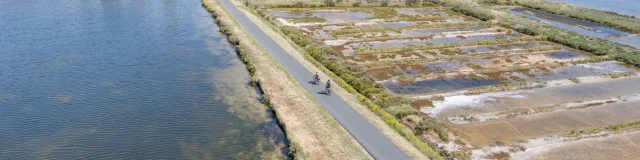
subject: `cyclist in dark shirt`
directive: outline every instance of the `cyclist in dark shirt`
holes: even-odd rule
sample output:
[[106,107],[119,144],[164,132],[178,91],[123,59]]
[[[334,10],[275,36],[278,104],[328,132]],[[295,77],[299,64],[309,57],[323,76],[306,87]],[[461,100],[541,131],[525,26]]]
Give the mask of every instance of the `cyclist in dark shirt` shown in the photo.
[[326,87],[326,90],[329,90],[331,86],[331,82],[332,81],[328,80],[325,87]]

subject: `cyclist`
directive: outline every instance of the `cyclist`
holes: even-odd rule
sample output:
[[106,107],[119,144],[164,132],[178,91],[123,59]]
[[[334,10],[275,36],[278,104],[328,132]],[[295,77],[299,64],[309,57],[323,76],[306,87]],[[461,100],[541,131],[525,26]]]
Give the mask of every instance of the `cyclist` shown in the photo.
[[325,87],[327,93],[330,94],[331,81],[329,80],[328,79]]
[[318,72],[316,72],[314,78],[314,83],[318,83],[320,79],[319,78]]

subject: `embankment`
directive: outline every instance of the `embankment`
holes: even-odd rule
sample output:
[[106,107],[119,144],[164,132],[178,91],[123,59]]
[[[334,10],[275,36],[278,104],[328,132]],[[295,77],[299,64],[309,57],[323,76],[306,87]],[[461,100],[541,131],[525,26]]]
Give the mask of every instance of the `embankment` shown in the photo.
[[262,98],[264,103],[272,107],[279,122],[285,132],[290,143],[290,158],[294,159],[372,159],[371,157],[346,130],[343,129],[327,111],[314,100],[291,77],[264,49],[259,46],[221,6],[217,0],[202,0],[203,6],[211,12],[215,21],[220,27],[220,32],[228,36],[228,41],[235,46],[239,57],[246,65],[252,76],[251,83],[260,88],[264,93]]

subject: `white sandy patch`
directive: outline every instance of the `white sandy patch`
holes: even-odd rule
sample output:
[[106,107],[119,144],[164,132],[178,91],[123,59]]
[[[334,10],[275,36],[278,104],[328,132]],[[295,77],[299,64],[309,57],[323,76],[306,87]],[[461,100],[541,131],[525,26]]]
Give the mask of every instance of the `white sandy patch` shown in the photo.
[[323,42],[327,45],[335,46],[338,45],[343,45],[351,40],[327,40]]
[[445,101],[438,101],[434,102],[434,107],[430,107],[422,108],[421,111],[435,117],[442,111],[447,109],[454,108],[470,108],[483,107],[486,102],[496,101],[496,98],[506,97],[511,98],[526,98],[526,95],[521,94],[529,91],[522,91],[515,91],[496,93],[488,93],[477,95],[460,95],[445,97]]
[[501,35],[506,33],[498,32],[479,32],[481,33],[476,32],[472,33],[456,32],[451,32],[444,35],[438,36],[435,37],[451,37],[464,36],[469,37],[467,36],[472,36],[489,35]]
[[276,18],[276,20],[277,20],[284,25],[288,26],[299,27],[307,26],[320,25],[327,24],[325,23],[316,22],[310,23],[292,23],[283,18]]
[[554,112],[566,110],[577,109],[582,109],[591,107],[602,106],[610,103],[625,102],[631,102],[640,101],[640,94],[636,94],[632,95],[628,95],[594,100],[578,102],[571,102],[562,104],[545,106],[539,106],[527,108],[526,112],[497,112],[469,115],[448,117],[447,119],[452,123],[457,124],[466,124],[484,122],[489,121],[502,120],[518,116],[532,116],[536,114]]
[[595,63],[585,64],[579,64],[579,66],[585,67],[590,69],[599,73],[605,74],[612,73],[632,72],[637,72],[637,70],[625,67],[617,62],[613,61],[608,61],[604,62]]

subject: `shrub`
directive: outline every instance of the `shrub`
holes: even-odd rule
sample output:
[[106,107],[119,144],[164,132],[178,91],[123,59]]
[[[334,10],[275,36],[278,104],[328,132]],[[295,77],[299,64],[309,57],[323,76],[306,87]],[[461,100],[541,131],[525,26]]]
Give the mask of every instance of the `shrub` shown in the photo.
[[355,2],[354,4],[353,2],[353,7],[359,7],[360,6],[362,2]]
[[383,0],[380,5],[381,6],[388,6],[389,5],[389,1],[387,0]]
[[296,2],[294,5],[295,8],[303,8],[305,6],[303,2]]
[[332,0],[325,0],[324,2],[326,6],[331,7],[337,6],[336,5],[336,3]]
[[420,4],[420,0],[405,0],[405,4],[408,6],[416,6]]
[[426,120],[421,121],[416,127],[415,132],[416,135],[419,135],[426,131],[432,131],[438,134],[438,135],[443,142],[448,142],[448,138],[447,134],[441,125],[433,121],[424,119]]
[[452,11],[453,10],[456,12],[474,17],[484,21],[488,21],[489,20],[494,19],[494,16],[491,14],[489,9],[480,8],[480,7],[466,5],[461,3],[460,3],[453,5]]
[[432,2],[428,2],[426,1],[422,3],[422,6],[425,7],[435,7],[438,5]]
[[512,0],[484,0],[482,1],[481,2],[481,3],[495,5],[515,5],[516,3]]

